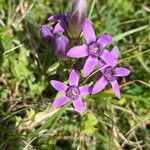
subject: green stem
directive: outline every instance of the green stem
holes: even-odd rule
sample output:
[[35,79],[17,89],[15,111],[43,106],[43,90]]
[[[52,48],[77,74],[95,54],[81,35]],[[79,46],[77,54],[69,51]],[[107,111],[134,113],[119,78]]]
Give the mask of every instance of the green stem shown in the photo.
[[120,60],[118,64],[122,63],[123,62],[131,59],[132,58],[139,56],[148,52],[150,52],[150,48],[149,50],[147,50],[143,52],[142,52],[139,54],[134,55],[130,57]]

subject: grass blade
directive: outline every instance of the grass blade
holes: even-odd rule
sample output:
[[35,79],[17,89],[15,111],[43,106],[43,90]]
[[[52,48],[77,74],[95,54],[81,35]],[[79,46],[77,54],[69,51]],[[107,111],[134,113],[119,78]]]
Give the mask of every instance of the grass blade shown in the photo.
[[59,109],[57,113],[55,113],[52,117],[48,118],[42,126],[34,132],[29,135],[29,139],[30,137],[31,139],[36,137],[40,131],[49,127],[52,126],[53,122],[54,124],[56,119],[57,121],[57,118],[61,117],[64,112],[66,109],[71,103],[71,101],[69,101],[69,102],[60,109]]
[[96,4],[96,0],[93,0],[90,10],[88,18],[89,17],[90,19],[95,5]]
[[113,42],[116,42],[126,37],[127,36],[128,36],[134,33],[138,32],[147,28],[148,28],[148,25],[144,25],[146,26],[139,27],[128,31],[120,34],[113,37]]

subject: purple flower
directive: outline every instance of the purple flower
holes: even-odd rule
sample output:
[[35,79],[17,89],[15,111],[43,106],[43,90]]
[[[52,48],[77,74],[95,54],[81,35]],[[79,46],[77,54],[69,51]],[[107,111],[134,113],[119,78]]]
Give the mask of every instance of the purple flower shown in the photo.
[[87,59],[83,69],[83,76],[86,77],[93,71],[95,67],[98,63],[99,59],[101,62],[101,60],[105,62],[106,64],[111,65],[115,63],[117,63],[116,62],[111,53],[104,48],[113,41],[111,36],[106,34],[106,35],[101,36],[98,40],[96,40],[96,36],[93,28],[91,23],[89,19],[86,19],[83,26],[83,34],[86,40],[86,46],[85,44],[80,46],[76,46],[72,48],[68,51],[67,56],[74,58],[80,58],[88,56],[88,59]]
[[79,81],[79,77],[75,70],[72,70],[69,76],[69,85],[65,85],[65,84],[59,81],[54,80],[50,80],[52,81],[50,82],[53,87],[58,91],[63,93],[65,95],[60,97],[56,99],[55,99],[52,106],[55,108],[59,107],[66,104],[69,100],[72,100],[75,110],[79,112],[79,113],[83,112],[84,108],[83,102],[81,101],[81,97],[82,95],[86,95],[90,94],[90,91],[88,86],[87,85],[79,87],[78,83]]
[[48,18],[48,20],[53,22],[57,23],[56,26],[57,28],[58,26],[60,31],[59,32],[61,31],[62,32],[66,30],[67,28],[67,16],[65,14],[59,13],[57,13],[53,15]]
[[64,31],[64,28],[62,27],[60,23],[58,23],[54,26],[53,30],[47,25],[42,25],[40,29],[40,34],[43,40],[47,41],[48,42],[53,39],[53,37],[59,33]]
[[54,27],[53,32],[48,25],[42,25],[42,27],[40,29],[40,34],[43,40],[45,40],[54,50],[55,55],[59,58],[62,59],[66,57],[66,53],[68,49],[69,41],[67,37],[63,35],[60,35],[59,33],[64,31],[64,30],[60,24],[61,23],[57,23]]
[[53,38],[53,34],[51,30],[48,25],[42,25],[40,29],[40,35],[44,41],[45,40],[46,42],[50,42]]
[[53,15],[48,18],[49,21],[53,21],[56,22],[61,21],[65,21],[66,19],[66,15],[61,13],[57,13]]
[[77,38],[79,37],[81,32],[83,28],[83,24],[87,16],[87,0],[74,0],[72,7],[72,9],[70,13],[69,12],[67,18],[68,22],[68,26],[69,34],[72,36],[70,37]]
[[117,80],[118,77],[123,77],[129,75],[130,71],[127,69],[122,67],[116,68],[115,68],[111,66],[107,66],[101,70],[102,74],[102,77],[97,81],[93,87],[92,92],[92,94],[95,94],[99,92],[109,83],[110,83],[114,92],[116,96],[116,97],[120,98],[120,93],[119,86]]
[[72,9],[71,11],[67,13],[67,15],[61,13],[57,13],[49,17],[48,20],[59,24],[59,25],[63,30],[68,32],[70,36],[70,37],[74,38],[78,38],[79,37],[81,32],[82,32],[83,24],[86,18],[87,14],[87,0],[74,0],[73,2]]
[[62,59],[66,57],[66,53],[68,49],[69,41],[67,37],[63,35],[59,35],[61,36],[55,37],[54,42],[54,50],[55,54],[58,58]]

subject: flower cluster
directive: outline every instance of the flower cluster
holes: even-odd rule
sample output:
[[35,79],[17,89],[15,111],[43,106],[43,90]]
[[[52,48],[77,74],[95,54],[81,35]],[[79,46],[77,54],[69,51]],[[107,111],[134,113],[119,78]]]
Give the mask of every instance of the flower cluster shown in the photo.
[[[70,100],[72,101],[74,106],[75,110],[81,113],[84,109],[84,105],[81,100],[81,96],[85,95],[94,94],[98,93],[104,89],[106,85],[110,83],[115,94],[117,98],[120,98],[120,94],[119,85],[117,81],[118,77],[123,77],[129,75],[130,71],[126,68],[122,67],[116,67],[118,61],[119,53],[117,45],[110,51],[106,47],[112,42],[112,38],[110,34],[105,34],[97,38],[91,22],[86,16],[87,6],[86,0],[74,0],[72,11],[66,15],[58,13],[48,18],[49,21],[54,23],[52,29],[47,25],[43,25],[40,30],[41,37],[52,47],[57,57],[61,59],[77,59],[84,62],[82,70],[82,77],[87,78],[97,67],[101,76],[99,80],[91,87],[87,85],[79,86],[79,75],[76,69],[72,68],[69,77],[69,85],[65,85],[65,84],[59,81],[55,80],[50,81],[50,84],[59,92],[63,93],[63,95],[53,101],[53,106],[55,108],[59,107],[65,104]],[[81,32],[86,42],[87,43],[81,44],[81,39]]]

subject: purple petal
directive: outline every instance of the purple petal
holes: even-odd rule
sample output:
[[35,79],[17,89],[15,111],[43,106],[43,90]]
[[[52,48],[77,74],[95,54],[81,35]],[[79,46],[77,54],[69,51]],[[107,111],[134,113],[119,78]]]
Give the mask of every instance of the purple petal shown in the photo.
[[73,69],[70,74],[69,77],[69,85],[72,86],[78,86],[79,78],[79,77],[75,70]]
[[86,77],[93,71],[95,67],[98,63],[98,59],[96,57],[90,56],[89,55],[88,59],[87,59],[83,69],[83,76]]
[[52,107],[57,108],[63,105],[64,105],[69,101],[67,97],[65,96],[61,96],[63,97],[60,97],[54,100],[54,103],[53,101]]
[[117,98],[118,96],[119,100],[121,96],[120,95],[120,91],[119,86],[117,80],[113,80],[115,81],[110,81],[110,82],[112,86],[112,88]]
[[69,41],[67,37],[63,35],[56,37],[54,41],[54,45],[55,55],[61,59],[65,58],[66,56],[66,52],[68,49],[68,47]]
[[121,77],[128,76],[130,74],[130,70],[127,70],[129,69],[122,67],[117,68],[115,69],[116,75],[114,76],[120,76]]
[[65,20],[66,17],[67,16],[61,13],[57,13],[53,15],[48,18],[49,21],[56,21],[61,20]]
[[86,95],[90,94],[90,90],[89,86],[86,85],[84,86],[79,87],[80,93],[82,95]]
[[64,27],[62,23],[57,23],[54,28],[53,33],[65,32],[64,31]]
[[115,67],[117,64],[118,63],[119,51],[117,46],[116,46],[112,49],[111,53],[114,59],[114,64],[111,66]]
[[86,45],[82,45],[80,46],[76,46],[72,48],[68,51],[67,56],[74,58],[79,58],[88,56],[88,49]]
[[107,34],[103,35],[96,41],[102,45],[102,47],[104,47],[111,43],[112,41],[112,36]]
[[108,50],[104,50],[100,57],[101,57],[101,59],[105,61],[108,65],[113,66],[116,64],[116,60]]
[[74,100],[73,103],[74,106],[76,111],[80,113],[82,113],[84,111],[84,107],[83,103],[79,97],[78,99]]
[[61,92],[65,92],[68,88],[68,86],[61,82],[56,80],[51,80],[50,83],[57,91]]
[[92,90],[92,94],[95,94],[99,92],[103,89],[105,88],[105,87],[108,83],[108,81],[102,76],[95,84]]
[[119,55],[119,51],[117,46],[116,46],[112,49],[111,53],[114,58],[118,59]]
[[86,40],[87,44],[90,44],[96,41],[96,37],[94,29],[93,29],[91,21],[88,19],[86,19],[83,25],[83,34]]
[[99,68],[101,68],[105,66],[106,64],[101,58],[99,61],[98,59],[98,64]]

